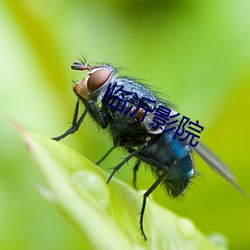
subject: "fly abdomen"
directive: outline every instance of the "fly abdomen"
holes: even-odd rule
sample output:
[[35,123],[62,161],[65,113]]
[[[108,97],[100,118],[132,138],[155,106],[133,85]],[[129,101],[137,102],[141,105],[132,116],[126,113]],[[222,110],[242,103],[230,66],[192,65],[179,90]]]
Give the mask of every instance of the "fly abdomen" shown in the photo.
[[166,189],[169,195],[176,197],[183,194],[189,183],[191,178],[194,174],[193,163],[191,151],[190,147],[185,143],[173,138],[173,133],[165,133],[164,137],[167,144],[166,146],[169,156],[170,154],[170,160],[166,164],[168,168],[166,175],[162,182]]
[[143,149],[136,155],[138,158],[152,166],[152,170],[156,176],[160,176],[162,173],[166,173],[162,183],[165,187],[167,191],[170,195],[175,197],[181,194],[183,194],[186,188],[189,183],[189,179],[194,175],[193,162],[190,148],[186,143],[180,142],[177,138],[173,139],[173,133],[164,133],[157,137],[155,141]]
[[183,159],[178,162],[174,160],[174,164],[170,164],[170,166],[164,179],[162,183],[165,187],[169,195],[176,197],[184,193],[184,192],[188,185],[190,181],[190,179],[194,174],[193,164],[192,157],[191,153],[187,154]]

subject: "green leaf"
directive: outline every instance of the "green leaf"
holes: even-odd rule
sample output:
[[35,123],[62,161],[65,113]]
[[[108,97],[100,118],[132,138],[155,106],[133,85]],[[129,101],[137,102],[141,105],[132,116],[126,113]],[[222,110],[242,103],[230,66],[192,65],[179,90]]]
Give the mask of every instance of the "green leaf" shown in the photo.
[[207,237],[201,233],[189,219],[182,218],[156,204],[153,200],[148,198],[144,220],[144,227],[148,240],[144,241],[139,228],[139,213],[141,208],[143,192],[139,192],[113,177],[109,185],[106,185],[108,174],[85,158],[74,150],[60,143],[44,137],[23,131],[19,128],[25,143],[30,153],[38,164],[37,165],[44,177],[46,187],[40,185],[39,190],[48,201],[54,204],[57,209],[80,231],[84,239],[85,244],[82,249],[109,249],[107,250],[151,249],[226,249],[225,244],[213,244]]

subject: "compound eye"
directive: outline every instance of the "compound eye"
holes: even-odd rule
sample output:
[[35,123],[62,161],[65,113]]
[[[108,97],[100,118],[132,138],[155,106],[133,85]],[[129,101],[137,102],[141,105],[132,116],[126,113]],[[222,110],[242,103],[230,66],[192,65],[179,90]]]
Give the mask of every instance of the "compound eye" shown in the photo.
[[88,80],[87,85],[89,91],[92,92],[96,90],[100,87],[107,81],[110,76],[111,73],[110,72],[108,69],[100,69],[91,74]]

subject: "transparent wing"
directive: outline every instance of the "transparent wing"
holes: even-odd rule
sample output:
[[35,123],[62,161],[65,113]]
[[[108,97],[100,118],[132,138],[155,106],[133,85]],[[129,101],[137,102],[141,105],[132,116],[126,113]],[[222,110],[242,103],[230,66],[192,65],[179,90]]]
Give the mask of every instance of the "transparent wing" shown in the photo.
[[220,175],[230,183],[244,196],[248,199],[247,195],[245,194],[241,188],[237,185],[235,176],[233,174],[225,164],[208,148],[202,143],[199,141],[198,145],[196,147],[192,147],[192,150],[196,152],[212,169],[213,170]]

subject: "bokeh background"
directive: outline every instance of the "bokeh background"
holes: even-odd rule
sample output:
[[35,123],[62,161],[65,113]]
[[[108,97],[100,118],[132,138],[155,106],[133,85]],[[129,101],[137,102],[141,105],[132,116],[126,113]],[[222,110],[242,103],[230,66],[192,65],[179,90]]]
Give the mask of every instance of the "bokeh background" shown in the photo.
[[[250,167],[249,156],[250,67],[250,0],[171,1],[167,0],[158,1],[136,0],[73,1],[46,0],[28,1],[0,1],[0,209],[0,249],[81,249],[82,237],[58,212],[39,195],[34,186],[39,182],[39,175],[19,136],[7,118],[11,118],[26,129],[50,137],[59,135],[69,127],[76,99],[72,91],[72,80],[80,79],[83,75],[70,69],[71,62],[86,55],[88,62],[108,61],[113,64],[127,68],[123,73],[144,79],[164,94],[179,107],[180,111],[194,121],[198,120],[205,128],[201,135],[202,140],[228,164],[237,177],[239,184],[250,197],[249,172]],[[206,234],[217,232],[224,234],[229,241],[230,249],[250,249],[250,203],[229,184],[213,172],[197,157],[196,166],[202,177],[197,179],[183,197],[175,201],[166,196],[160,187],[152,196],[157,202],[183,216],[188,217]],[[98,130],[89,117],[78,132],[62,141],[95,162],[110,148],[112,142],[105,132]],[[139,173],[138,187],[146,189],[154,180],[149,170],[142,168]],[[102,165],[107,171],[124,157],[124,152],[116,150]],[[117,177],[132,185],[132,163],[119,170]]]

